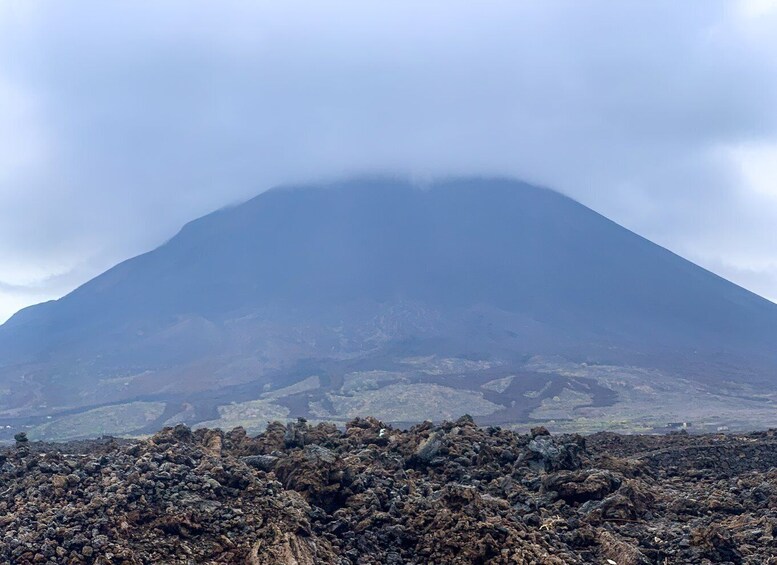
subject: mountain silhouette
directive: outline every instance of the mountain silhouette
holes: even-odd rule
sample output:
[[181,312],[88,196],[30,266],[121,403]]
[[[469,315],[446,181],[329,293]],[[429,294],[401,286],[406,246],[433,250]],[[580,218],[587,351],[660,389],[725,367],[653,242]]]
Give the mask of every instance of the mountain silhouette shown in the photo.
[[187,395],[234,390],[244,400],[251,390],[276,390],[318,370],[321,387],[334,386],[345,370],[394,370],[402,359],[425,357],[483,360],[515,368],[538,356],[578,363],[647,367],[701,382],[771,383],[777,373],[777,306],[660,247],[557,192],[510,180],[471,178],[438,182],[422,188],[401,180],[382,178],[268,190],[251,200],[192,221],[163,246],[119,264],[61,299],[23,309],[0,328],[0,408],[3,414],[41,414],[140,399],[186,399]]

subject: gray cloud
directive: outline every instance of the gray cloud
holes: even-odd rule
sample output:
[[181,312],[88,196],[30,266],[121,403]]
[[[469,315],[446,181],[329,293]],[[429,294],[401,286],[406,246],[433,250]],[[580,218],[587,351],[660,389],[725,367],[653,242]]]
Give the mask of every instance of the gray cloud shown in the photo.
[[22,305],[60,295],[119,260],[160,243],[191,218],[252,195],[275,184],[378,171],[398,172],[420,178],[462,173],[507,174],[557,188],[632,229],[766,296],[777,298],[777,243],[772,226],[777,222],[777,190],[769,192],[771,168],[754,166],[754,156],[777,155],[777,42],[769,32],[777,25],[777,8],[769,1],[628,2],[446,2],[165,2],[0,3],[0,320]]

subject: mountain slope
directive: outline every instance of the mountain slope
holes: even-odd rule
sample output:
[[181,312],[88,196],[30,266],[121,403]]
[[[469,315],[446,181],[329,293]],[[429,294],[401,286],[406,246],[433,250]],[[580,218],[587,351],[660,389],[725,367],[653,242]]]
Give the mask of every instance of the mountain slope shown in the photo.
[[292,384],[313,373],[329,371],[335,380],[347,370],[393,370],[408,357],[465,358],[515,370],[537,356],[557,356],[567,361],[648,367],[706,382],[770,383],[777,371],[777,306],[653,244],[558,193],[507,180],[466,179],[436,184],[423,190],[403,182],[385,179],[267,191],[250,201],[191,222],[163,246],[115,267],[61,299],[23,310],[0,328],[0,382],[8,392],[0,398],[0,409],[45,413],[54,407],[83,407],[127,400],[182,398],[193,392],[243,386],[240,399]]

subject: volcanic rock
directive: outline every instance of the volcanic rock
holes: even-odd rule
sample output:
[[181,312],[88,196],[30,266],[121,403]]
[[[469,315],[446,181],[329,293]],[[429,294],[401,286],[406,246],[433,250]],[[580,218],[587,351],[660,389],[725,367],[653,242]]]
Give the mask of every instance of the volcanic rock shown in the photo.
[[[557,436],[542,432],[524,436],[501,428],[480,428],[469,418],[437,425],[427,422],[403,431],[368,417],[350,422],[343,431],[330,424],[271,423],[263,434],[250,438],[241,427],[231,431],[167,428],[143,441],[106,439],[58,444],[28,442],[23,452],[12,446],[0,452],[0,562],[18,564],[186,564],[195,563],[268,565],[497,564],[580,565],[594,563],[629,565],[681,563],[777,564],[777,441],[768,432],[723,436],[618,436],[611,434]],[[710,458],[718,457],[721,463],[712,467]]]

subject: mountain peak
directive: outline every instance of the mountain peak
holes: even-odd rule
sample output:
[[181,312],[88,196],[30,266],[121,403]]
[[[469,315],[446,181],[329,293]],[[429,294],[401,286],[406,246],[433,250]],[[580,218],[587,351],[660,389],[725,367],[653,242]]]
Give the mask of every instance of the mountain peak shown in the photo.
[[[462,402],[487,402],[495,421],[516,419],[526,397],[491,395],[469,368],[485,362],[496,380],[527,369],[532,358],[647,368],[703,383],[763,383],[772,380],[777,364],[772,346],[777,340],[777,306],[659,247],[559,193],[508,179],[456,178],[420,186],[399,178],[375,177],[314,186],[302,185],[269,190],[238,206],[223,209],[191,222],[161,247],[121,263],[61,299],[24,310],[0,328],[0,385],[13,392],[0,399],[4,413],[46,414],[52,405],[82,410],[108,403],[152,400],[166,405],[165,416],[182,402],[197,406],[197,418],[213,417],[217,408],[194,398],[205,391],[224,391],[225,399],[259,400],[264,392],[306,381],[311,364],[328,373],[311,393],[274,405],[293,416],[339,415],[332,398],[343,393],[343,375],[355,371],[382,371],[392,376],[369,386],[424,386],[427,393],[464,394]],[[451,382],[427,376],[442,370],[406,364],[406,358],[441,359],[459,357],[467,351],[466,360],[453,362],[453,374],[470,376],[452,388]]]

